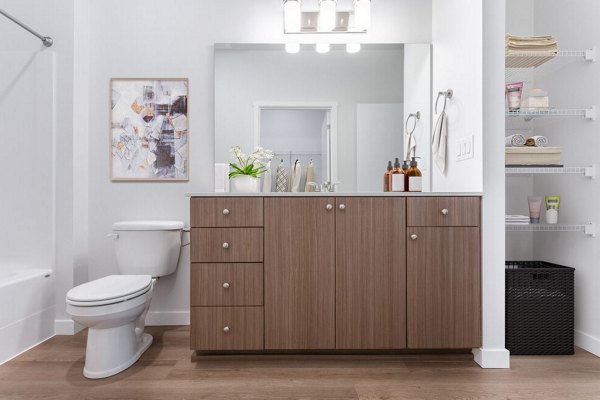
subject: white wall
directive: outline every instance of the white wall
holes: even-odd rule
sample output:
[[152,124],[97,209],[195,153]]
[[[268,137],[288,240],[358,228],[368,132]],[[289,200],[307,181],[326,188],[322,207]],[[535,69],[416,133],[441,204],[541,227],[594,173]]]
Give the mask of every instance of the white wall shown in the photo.
[[[183,194],[190,191],[211,191],[213,187],[214,106],[213,101],[213,43],[281,43],[287,40],[300,40],[292,36],[287,38],[283,35],[281,0],[176,0],[168,2],[141,0],[104,0],[90,2],[90,22],[89,153],[89,270],[91,279],[117,272],[116,265],[111,242],[104,237],[113,222],[122,219],[147,218],[173,218],[188,221],[188,201]],[[110,183],[109,178],[107,141],[109,84],[110,77],[190,77],[190,181],[186,183]],[[374,43],[397,43],[402,42],[427,43],[431,41],[431,5],[429,1],[415,0],[387,0],[373,3],[373,28],[368,34],[360,36],[360,41]],[[149,318],[149,323],[186,323],[189,318],[189,256],[187,248],[182,255],[177,273],[159,282]],[[329,35],[301,36],[302,40],[328,41]],[[343,42],[357,39],[354,35],[336,35],[332,40]]]
[[505,316],[504,259],[505,231],[503,211],[505,207],[504,164],[504,102],[503,98],[505,6],[504,0],[496,0],[492,2],[486,1],[483,5],[483,130],[482,146],[484,154],[483,163],[482,244],[482,348],[474,349],[475,361],[485,368],[508,368],[510,363],[509,353],[505,348]]
[[260,118],[260,133],[259,144],[276,152],[281,151],[287,152],[291,151],[320,153],[322,140],[321,135],[321,130],[327,111],[323,110],[299,109],[291,110],[281,109],[279,110],[262,110]]
[[[446,161],[446,171],[443,175],[436,166],[432,165],[432,191],[443,192],[482,192],[482,167],[483,163],[482,142],[484,135],[482,121],[482,52],[483,48],[482,25],[482,0],[432,0],[433,79],[432,86],[435,104],[437,92],[454,89],[454,97],[448,101],[446,112],[448,116],[448,139]],[[458,140],[474,136],[474,158],[462,161],[456,161]],[[442,111],[443,97],[439,106],[439,111]],[[434,126],[438,115],[434,115]]]
[[[229,158],[228,148],[241,143],[243,150],[253,147],[253,103],[285,102],[338,103],[337,133],[338,177],[340,191],[356,191],[357,163],[356,108],[358,103],[401,103],[403,96],[403,49],[364,49],[356,54],[349,54],[343,49],[332,50],[329,54],[319,54],[308,48],[297,54],[288,54],[282,48],[270,50],[218,50],[215,62],[215,123],[216,139],[215,154],[216,162],[227,162]],[[382,175],[388,159],[368,161],[379,164]],[[395,127],[400,144],[403,130],[401,122]]]
[[[600,356],[600,319],[598,315],[600,271],[598,260],[600,256],[600,237],[591,238],[578,233],[555,233],[543,235],[537,235],[534,240],[534,258],[541,259],[576,268],[575,277],[575,324],[577,345]],[[593,0],[580,0],[572,3],[556,0],[535,0],[534,33],[539,34],[549,33],[556,36],[561,50],[581,50],[600,46],[600,27],[597,22],[600,11],[600,2]],[[588,63],[582,61],[570,64],[551,74],[536,77],[536,86],[548,90],[552,106],[570,108],[587,107],[600,104],[600,62]],[[541,176],[535,179],[533,191],[540,195],[561,195],[560,222],[584,223],[590,221],[600,223],[600,209],[597,204],[600,197],[600,180],[591,180],[576,176],[554,177]],[[562,157],[564,165],[600,165],[600,138],[598,134],[600,119],[593,122],[574,118],[535,122],[535,133],[548,136],[552,144],[562,147]]]

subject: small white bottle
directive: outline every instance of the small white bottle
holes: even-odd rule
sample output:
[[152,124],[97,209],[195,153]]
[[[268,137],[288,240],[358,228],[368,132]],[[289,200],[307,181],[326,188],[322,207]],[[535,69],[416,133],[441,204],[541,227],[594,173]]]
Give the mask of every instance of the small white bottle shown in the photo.
[[546,211],[546,223],[549,224],[558,224],[558,211],[555,206],[551,205],[550,206]]

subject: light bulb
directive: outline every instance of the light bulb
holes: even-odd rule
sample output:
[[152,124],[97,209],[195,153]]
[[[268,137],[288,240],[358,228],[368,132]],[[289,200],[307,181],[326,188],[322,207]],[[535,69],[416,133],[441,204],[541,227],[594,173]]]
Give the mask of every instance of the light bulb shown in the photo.
[[287,53],[294,54],[300,52],[300,44],[298,43],[286,43],[285,45],[285,49]]
[[316,52],[322,54],[328,53],[330,50],[330,44],[328,43],[317,43],[315,47]]
[[284,3],[284,28],[286,33],[301,32],[301,4],[300,0],[286,0]]
[[335,28],[336,22],[336,8],[337,0],[319,0],[319,31],[327,32],[331,31]]
[[346,46],[346,51],[351,54],[358,53],[361,49],[361,44],[359,43],[348,43]]
[[371,0],[354,0],[355,14],[355,28],[359,30],[366,30],[370,27],[371,21]]

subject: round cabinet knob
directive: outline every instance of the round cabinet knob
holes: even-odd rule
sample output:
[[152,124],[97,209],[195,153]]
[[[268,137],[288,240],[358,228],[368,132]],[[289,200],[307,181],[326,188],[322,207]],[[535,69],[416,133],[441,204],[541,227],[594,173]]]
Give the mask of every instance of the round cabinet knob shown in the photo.
[[224,209],[222,212],[222,214],[226,216],[230,214],[230,210],[228,209]]
[[339,209],[343,211],[344,210],[346,209],[346,205],[344,204],[340,204],[339,207]]
[[224,249],[228,249],[230,247],[229,243],[225,242],[225,244],[224,242],[222,246]]
[[441,212],[443,215],[447,215],[449,212],[449,210],[445,208],[441,210]]
[[419,237],[418,236],[417,234],[413,234],[409,237],[413,240],[415,240]]
[[224,283],[222,284],[224,285],[222,285],[224,289],[228,289],[230,286],[230,284],[226,282]]
[[333,205],[331,204],[327,204],[325,208],[326,208],[327,211],[331,211],[333,209]]
[[226,325],[223,329],[224,332],[226,333],[230,331],[230,328],[227,326]]

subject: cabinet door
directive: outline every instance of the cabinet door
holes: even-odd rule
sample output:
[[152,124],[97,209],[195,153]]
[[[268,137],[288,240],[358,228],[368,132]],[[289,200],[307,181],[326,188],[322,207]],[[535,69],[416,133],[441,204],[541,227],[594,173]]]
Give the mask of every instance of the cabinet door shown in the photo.
[[420,349],[431,348],[472,348],[481,346],[481,321],[480,232],[478,227],[409,227],[407,233],[407,287],[408,347]]
[[405,198],[372,197],[368,198],[348,197],[350,198],[338,198],[336,214],[336,348],[341,349],[397,349],[406,347],[406,281],[405,258]]
[[265,349],[331,349],[335,347],[335,200],[331,198],[291,198],[265,198],[265,251],[264,255],[265,331]]

